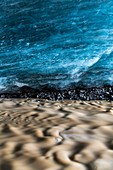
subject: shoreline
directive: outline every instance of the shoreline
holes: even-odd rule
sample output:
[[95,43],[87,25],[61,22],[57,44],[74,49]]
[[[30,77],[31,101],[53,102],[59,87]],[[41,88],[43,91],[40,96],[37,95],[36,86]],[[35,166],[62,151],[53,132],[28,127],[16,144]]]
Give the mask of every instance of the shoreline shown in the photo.
[[55,101],[33,99],[25,98],[27,99],[1,99],[0,103],[0,164],[1,170],[4,170],[4,168],[14,170],[38,170],[58,170],[112,170],[113,164],[113,102],[103,101],[81,101],[69,100]]
[[74,87],[76,86],[69,87],[66,89],[59,89],[52,87],[42,87],[38,89],[32,88],[28,86],[18,87],[19,86],[14,86],[9,89],[5,89],[0,91],[0,98],[36,98],[40,99],[57,100],[81,100],[85,101],[96,100],[104,100],[113,101],[113,86],[109,86],[95,87],[87,88],[82,86],[80,87]]

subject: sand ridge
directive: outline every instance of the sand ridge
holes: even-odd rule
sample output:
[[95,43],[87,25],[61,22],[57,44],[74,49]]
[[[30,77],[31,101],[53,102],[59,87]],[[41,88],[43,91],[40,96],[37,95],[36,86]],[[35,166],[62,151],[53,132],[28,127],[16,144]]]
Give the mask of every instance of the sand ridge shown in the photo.
[[3,170],[70,170],[112,170],[113,164],[113,102],[101,101],[78,101],[70,100],[60,101],[53,101],[33,99],[1,99],[0,102],[0,169]]

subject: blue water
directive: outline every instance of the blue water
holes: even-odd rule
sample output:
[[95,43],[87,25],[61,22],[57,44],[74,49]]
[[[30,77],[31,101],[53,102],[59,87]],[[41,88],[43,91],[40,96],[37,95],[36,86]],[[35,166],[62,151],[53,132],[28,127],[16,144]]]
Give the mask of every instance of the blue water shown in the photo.
[[40,0],[2,0],[0,3],[0,89],[7,88],[11,86],[16,85],[20,87],[26,85],[36,88],[45,85],[54,86],[58,88],[65,88],[73,83],[77,86],[82,85],[86,87],[109,85],[113,85],[113,0]]

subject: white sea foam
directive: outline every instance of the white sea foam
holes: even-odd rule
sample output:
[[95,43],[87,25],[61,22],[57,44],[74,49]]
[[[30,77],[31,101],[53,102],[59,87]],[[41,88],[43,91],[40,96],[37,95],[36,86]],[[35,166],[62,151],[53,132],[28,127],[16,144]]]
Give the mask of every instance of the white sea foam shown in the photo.
[[29,85],[25,83],[21,83],[17,81],[13,84],[15,85],[19,86],[17,87],[27,86]]

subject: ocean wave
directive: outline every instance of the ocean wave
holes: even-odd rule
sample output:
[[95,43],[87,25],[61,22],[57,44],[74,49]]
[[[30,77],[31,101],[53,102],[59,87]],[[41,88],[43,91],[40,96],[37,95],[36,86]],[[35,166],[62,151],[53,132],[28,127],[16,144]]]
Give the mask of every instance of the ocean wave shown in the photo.
[[40,1],[34,0],[35,1],[17,0],[8,0],[0,2],[0,20],[1,18],[0,27],[0,89],[8,88],[15,85],[20,87],[26,85],[33,88],[37,88],[37,89],[46,85],[60,89],[65,89],[73,84],[77,87],[84,86],[88,88],[91,87],[98,87],[106,85],[113,85],[113,31],[112,25],[113,25],[112,13],[113,7],[113,2],[106,0],[90,1],[76,0],[47,0]]

